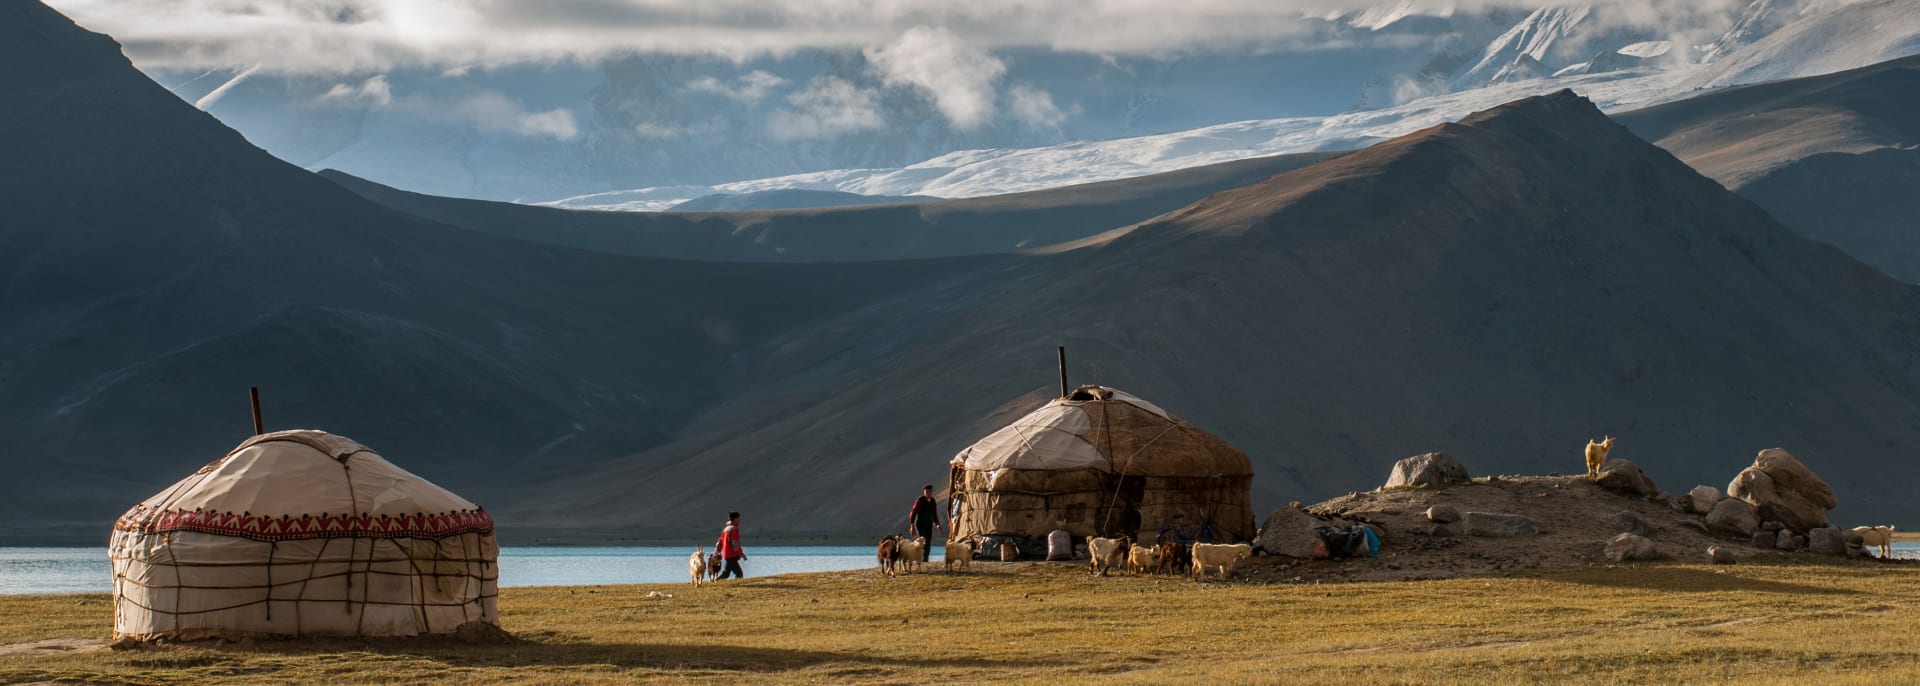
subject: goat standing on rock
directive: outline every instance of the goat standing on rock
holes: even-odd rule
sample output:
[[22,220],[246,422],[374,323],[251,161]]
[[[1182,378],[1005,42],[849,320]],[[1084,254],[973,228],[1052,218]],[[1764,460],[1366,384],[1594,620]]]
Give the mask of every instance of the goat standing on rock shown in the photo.
[[1599,474],[1599,469],[1606,461],[1609,453],[1614,443],[1614,438],[1606,435],[1603,440],[1596,443],[1590,439],[1585,450],[1585,460],[1587,468],[1588,478],[1597,478]]

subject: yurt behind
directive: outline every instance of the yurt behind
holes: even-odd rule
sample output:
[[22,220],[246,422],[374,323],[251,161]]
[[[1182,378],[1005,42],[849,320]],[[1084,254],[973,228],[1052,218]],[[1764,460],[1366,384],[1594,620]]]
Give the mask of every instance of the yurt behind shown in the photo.
[[951,462],[952,537],[995,536],[1037,539],[1062,526],[1075,535],[1131,536],[1149,542],[1163,532],[1177,540],[1215,542],[1252,540],[1255,532],[1251,503],[1252,465],[1245,452],[1134,395],[1102,386],[1084,386],[1035,410],[960,452]]
[[109,550],[114,574],[115,638],[188,640],[213,637],[398,636],[454,633],[467,624],[497,625],[497,550],[491,518],[475,504],[400,468],[356,442],[319,431],[296,430],[261,434],[135,507],[116,521]]

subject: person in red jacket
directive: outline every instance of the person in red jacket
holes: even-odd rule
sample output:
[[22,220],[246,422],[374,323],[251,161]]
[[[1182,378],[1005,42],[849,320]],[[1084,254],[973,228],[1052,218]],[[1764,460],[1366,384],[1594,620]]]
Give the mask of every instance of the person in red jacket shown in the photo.
[[732,510],[728,515],[728,521],[715,545],[716,554],[724,560],[725,566],[718,578],[725,579],[730,575],[737,579],[745,577],[740,565],[741,561],[747,559],[742,547],[739,529],[741,514]]

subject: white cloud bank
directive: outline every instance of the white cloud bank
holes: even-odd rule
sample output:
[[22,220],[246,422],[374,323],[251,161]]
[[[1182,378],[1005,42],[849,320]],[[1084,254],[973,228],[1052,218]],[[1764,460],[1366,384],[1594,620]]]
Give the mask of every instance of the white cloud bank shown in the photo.
[[[1157,54],[1171,51],[1310,48],[1327,39],[1305,18],[1389,10],[1433,14],[1491,6],[1525,8],[1557,3],[1544,0],[1055,0],[574,0],[562,3],[533,0],[49,0],[86,27],[114,35],[142,67],[192,69],[255,65],[270,73],[368,73],[413,66],[460,67],[568,60],[591,61],[618,54],[655,53],[749,57],[813,48],[886,51],[913,39],[930,48],[970,51],[1022,46],[1099,54]],[[1649,23],[1719,13],[1750,0],[1601,0],[1593,4],[1617,6],[1616,16]],[[941,104],[962,111],[972,106],[962,97]]]
[[884,122],[878,104],[878,94],[870,89],[863,89],[839,77],[817,77],[811,81],[806,89],[788,96],[789,108],[775,111],[768,120],[768,131],[776,140],[806,140],[832,138],[850,133],[881,128]]
[[865,49],[863,55],[888,85],[903,85],[912,87],[928,97],[949,121],[962,130],[974,130],[991,118],[995,108],[995,84],[1006,72],[1006,64],[982,50],[972,47],[947,29],[916,25],[885,47]]

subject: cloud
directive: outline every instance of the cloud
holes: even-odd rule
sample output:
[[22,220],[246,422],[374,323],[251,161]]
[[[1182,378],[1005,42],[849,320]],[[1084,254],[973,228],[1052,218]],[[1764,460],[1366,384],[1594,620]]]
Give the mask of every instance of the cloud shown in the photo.
[[391,88],[384,75],[374,75],[355,85],[347,83],[336,83],[328,91],[316,99],[323,103],[350,103],[370,105],[376,107],[387,107],[392,101]]
[[579,136],[579,126],[572,112],[564,108],[530,112],[519,102],[499,91],[484,89],[459,97],[452,98],[410,94],[396,96],[385,75],[376,74],[358,82],[348,81],[336,83],[313,100],[317,105],[395,110],[430,119],[458,119],[484,132],[506,132],[533,138],[548,138],[562,141],[573,140]]
[[807,140],[831,138],[855,132],[880,128],[884,123],[878,104],[878,95],[874,90],[861,88],[846,80],[836,77],[815,77],[805,90],[790,95],[787,100],[792,107],[775,111],[768,119],[768,131],[776,140]]
[[1015,120],[1033,128],[1058,130],[1068,117],[1069,113],[1060,109],[1054,102],[1050,94],[1029,84],[1021,83],[1011,87],[1008,92],[1008,104],[1010,112]]
[[886,84],[910,86],[930,98],[943,115],[957,128],[963,130],[976,129],[992,117],[995,105],[995,83],[1007,72],[1003,61],[969,45],[946,28],[915,26],[885,47],[865,49],[862,53]]
[[566,141],[578,137],[578,126],[571,112],[563,108],[537,112],[528,112],[518,103],[500,92],[484,90],[459,100],[452,110],[481,131],[503,131],[530,137],[543,137]]
[[633,126],[633,133],[640,138],[658,140],[676,138],[685,136],[691,132],[688,127],[651,121],[643,121]]
[[710,76],[701,77],[689,83],[687,87],[689,91],[715,94],[745,104],[756,104],[763,100],[775,89],[787,83],[786,79],[763,70],[755,70],[729,83]]
[[[1176,3],[1139,0],[705,0],[583,0],[550,4],[523,0],[49,0],[86,27],[114,35],[143,68],[204,69],[256,64],[269,73],[370,74],[405,67],[451,68],[569,60],[589,61],[635,53],[717,55],[741,59],[806,49],[887,50],[912,36],[930,47],[957,49],[947,59],[971,58],[977,68],[991,68],[969,52],[1028,46],[1102,55],[1262,49],[1311,49],[1349,38],[1330,36],[1324,20],[1379,8],[1388,0],[1188,0]],[[1646,25],[1704,19],[1714,21],[1751,0],[1605,0],[1610,15]],[[1412,0],[1412,11],[1433,14],[1495,7],[1525,9],[1561,3],[1557,0]],[[967,101],[947,99],[945,106],[967,112]],[[896,53],[891,60],[905,70],[909,55]]]

